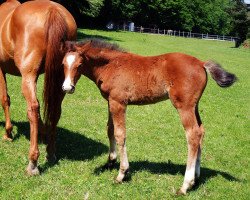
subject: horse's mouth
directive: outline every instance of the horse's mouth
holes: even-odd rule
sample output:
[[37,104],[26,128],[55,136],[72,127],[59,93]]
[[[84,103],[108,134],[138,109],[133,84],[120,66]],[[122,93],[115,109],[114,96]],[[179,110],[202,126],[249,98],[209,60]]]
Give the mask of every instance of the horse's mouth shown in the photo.
[[75,90],[75,86],[71,85],[71,89],[64,89],[66,88],[62,87],[63,92],[69,94],[73,94]]

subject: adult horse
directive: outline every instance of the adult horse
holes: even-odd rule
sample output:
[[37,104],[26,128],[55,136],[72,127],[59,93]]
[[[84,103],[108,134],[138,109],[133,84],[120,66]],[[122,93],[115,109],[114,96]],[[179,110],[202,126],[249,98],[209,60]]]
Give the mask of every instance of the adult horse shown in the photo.
[[108,162],[108,166],[112,166],[116,160],[117,156],[116,151],[116,143],[118,144],[120,155],[120,168],[116,181],[121,182],[124,178],[129,167],[125,142],[126,138],[125,117],[127,104],[140,105],[154,103],[164,100],[170,99],[173,105],[177,110],[180,116],[182,124],[186,132],[186,136],[188,145],[188,156],[186,170],[183,184],[178,193],[183,195],[194,185],[195,181],[200,175],[200,161],[202,140],[204,135],[204,130],[198,110],[198,104],[207,83],[207,78],[206,69],[210,73],[219,86],[223,87],[227,87],[233,84],[236,79],[235,75],[227,72],[217,64],[211,61],[203,62],[194,57],[180,53],[172,53],[156,56],[145,57],[122,51],[115,45],[98,40],[88,40],[81,43],[72,42],[66,43],[67,52],[63,60],[65,79],[62,87],[65,92],[70,93],[74,93],[75,85],[81,74],[85,75],[95,83],[100,90],[102,95],[108,102],[109,113],[108,124],[108,135],[110,142],[110,150]]
[[40,118],[39,103],[37,99],[36,88],[37,81],[39,74],[45,72],[44,93],[44,98],[45,112],[44,114],[46,127],[50,127],[49,139],[47,149],[47,159],[54,158],[55,146],[55,135],[57,123],[60,117],[61,109],[61,104],[64,94],[58,90],[59,86],[63,80],[63,73],[59,68],[62,62],[63,52],[60,51],[61,43],[67,40],[71,40],[76,38],[76,23],[70,13],[62,5],[49,1],[32,1],[21,4],[15,0],[8,0],[0,5],[0,95],[2,106],[4,110],[6,121],[5,127],[6,131],[3,138],[7,140],[12,140],[12,126],[10,118],[10,99],[7,93],[6,77],[6,73],[22,77],[21,89],[27,103],[27,114],[30,124],[30,139],[29,162],[27,169],[27,174],[32,175],[39,174],[37,163],[39,155],[38,142],[38,132],[39,126],[42,127],[42,122]]

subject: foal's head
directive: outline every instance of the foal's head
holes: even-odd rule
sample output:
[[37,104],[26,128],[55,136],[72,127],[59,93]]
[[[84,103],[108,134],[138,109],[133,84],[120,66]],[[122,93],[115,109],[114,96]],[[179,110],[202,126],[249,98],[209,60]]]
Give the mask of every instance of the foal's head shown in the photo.
[[70,94],[74,93],[75,88],[75,84],[76,84],[81,75],[80,71],[79,69],[82,64],[82,58],[80,54],[76,51],[67,52],[63,60],[64,71],[65,79],[62,87],[63,91]]

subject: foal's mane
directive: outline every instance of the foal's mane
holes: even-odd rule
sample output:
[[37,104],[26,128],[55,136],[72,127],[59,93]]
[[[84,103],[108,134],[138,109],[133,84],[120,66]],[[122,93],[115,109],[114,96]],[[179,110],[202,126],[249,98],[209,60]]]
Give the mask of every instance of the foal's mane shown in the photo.
[[68,52],[72,51],[76,51],[77,47],[81,47],[88,43],[92,46],[90,47],[96,48],[112,50],[121,52],[125,52],[126,51],[119,46],[119,45],[115,43],[111,43],[106,41],[102,39],[96,38],[87,38],[81,41],[73,42],[75,41],[67,41],[66,44],[66,51]]

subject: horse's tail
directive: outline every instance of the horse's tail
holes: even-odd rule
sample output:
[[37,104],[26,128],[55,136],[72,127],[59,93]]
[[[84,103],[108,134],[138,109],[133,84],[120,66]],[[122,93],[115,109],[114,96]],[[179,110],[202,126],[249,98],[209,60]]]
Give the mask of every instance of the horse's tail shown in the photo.
[[220,87],[228,87],[232,85],[237,79],[237,77],[233,74],[228,72],[222,68],[219,64],[214,62],[215,61],[208,61],[204,63],[204,65],[205,69],[210,73],[212,77]]
[[60,116],[61,103],[62,93],[61,87],[63,80],[63,71],[60,67],[62,62],[63,54],[60,50],[61,46],[61,42],[67,39],[67,33],[68,27],[66,22],[63,16],[55,7],[51,7],[48,13],[45,26],[45,34],[47,47],[46,51],[45,66],[44,91],[43,92],[44,114],[45,125],[53,125],[55,126],[58,120],[58,116]]

